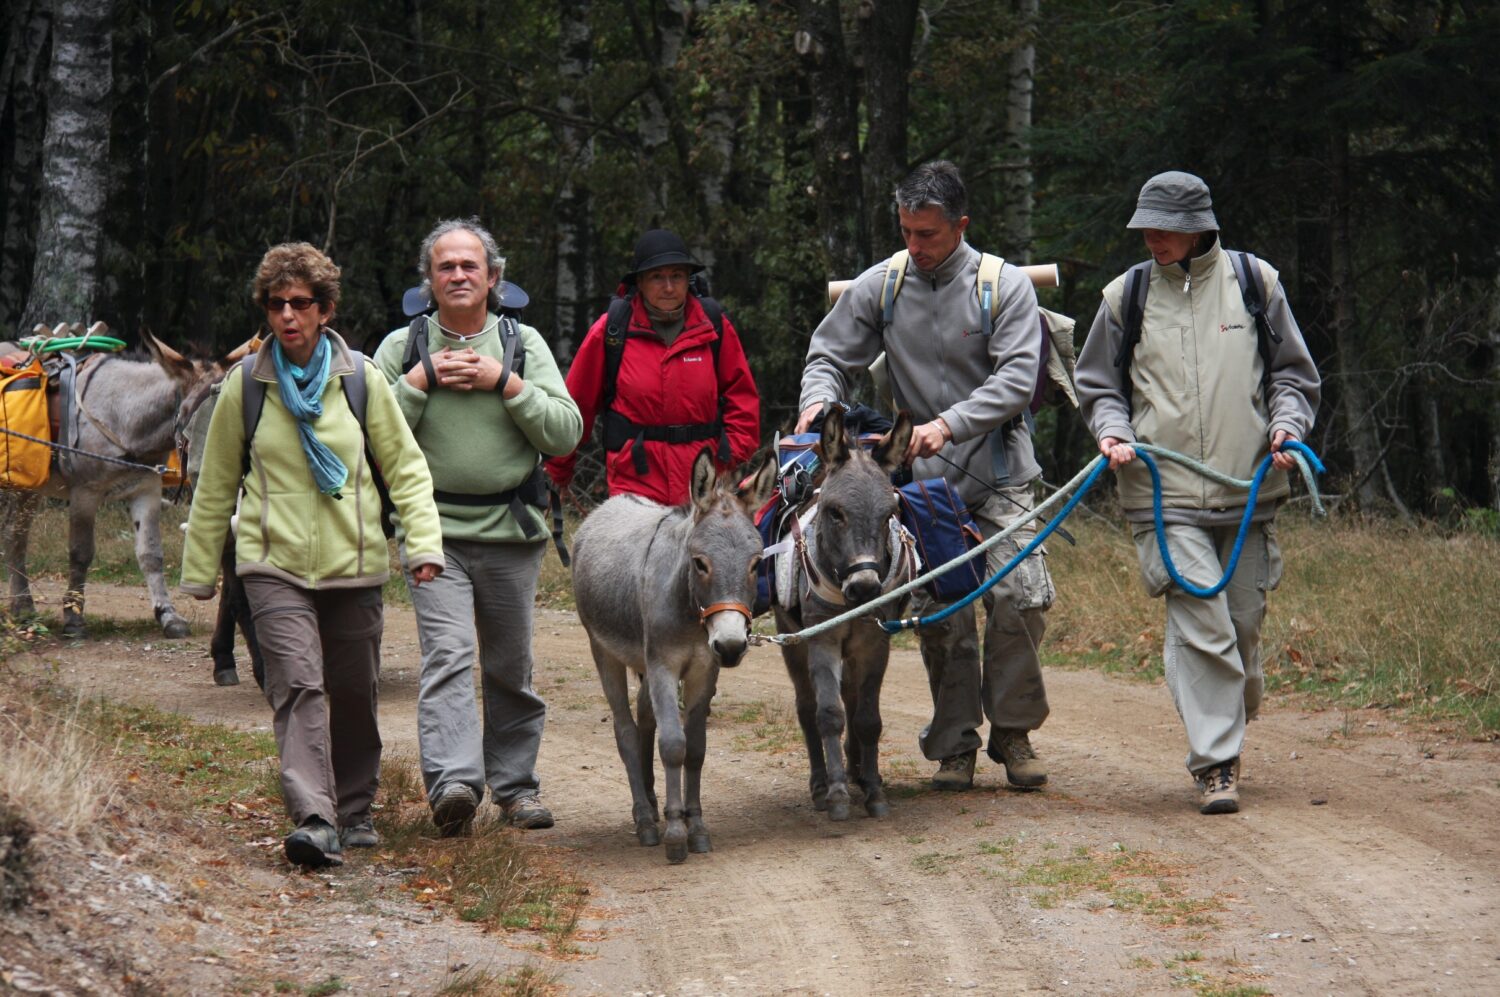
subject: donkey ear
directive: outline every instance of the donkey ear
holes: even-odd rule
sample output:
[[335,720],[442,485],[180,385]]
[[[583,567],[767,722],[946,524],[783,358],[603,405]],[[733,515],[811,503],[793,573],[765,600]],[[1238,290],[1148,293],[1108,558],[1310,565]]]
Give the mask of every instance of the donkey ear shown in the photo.
[[176,351],[152,335],[148,330],[143,328],[140,334],[143,342],[155,361],[175,380],[184,383],[189,383],[197,379],[198,372],[194,364]]
[[843,408],[835,404],[826,407],[819,444],[821,458],[824,465],[830,469],[847,461],[850,456],[850,450],[845,431]]
[[762,456],[759,466],[737,491],[737,497],[746,511],[752,514],[760,509],[768,500],[775,485],[778,468],[774,453],[768,451]]
[[255,353],[260,344],[260,338],[257,334],[231,351],[220,361],[220,366],[227,369],[248,355]]
[[712,448],[705,447],[698,455],[693,464],[690,480],[690,497],[695,510],[701,514],[706,512],[713,506],[717,477]]
[[898,414],[891,431],[884,436],[873,450],[873,455],[879,465],[887,472],[893,472],[904,463],[906,454],[913,432],[913,423],[909,411],[901,410]]

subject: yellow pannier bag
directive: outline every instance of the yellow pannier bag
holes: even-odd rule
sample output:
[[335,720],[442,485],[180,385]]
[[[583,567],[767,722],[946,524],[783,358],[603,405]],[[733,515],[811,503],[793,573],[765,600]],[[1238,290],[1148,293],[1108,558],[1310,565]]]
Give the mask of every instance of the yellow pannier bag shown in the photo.
[[17,368],[0,367],[0,427],[11,432],[0,433],[0,487],[15,489],[35,489],[45,484],[48,478],[51,460],[50,448],[44,443],[34,442],[12,434],[21,433],[43,440],[50,439],[46,389],[47,377],[38,358],[33,358],[30,364]]
[[164,487],[177,487],[183,485],[187,480],[182,465],[180,451],[174,448],[169,454],[165,472],[162,477],[162,483]]

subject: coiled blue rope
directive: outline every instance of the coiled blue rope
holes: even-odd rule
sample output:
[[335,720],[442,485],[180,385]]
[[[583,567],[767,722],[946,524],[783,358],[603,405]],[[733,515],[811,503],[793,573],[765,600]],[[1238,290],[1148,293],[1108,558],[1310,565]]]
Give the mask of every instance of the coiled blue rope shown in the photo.
[[[1138,443],[1131,444],[1151,474],[1153,489],[1153,519],[1160,552],[1172,581],[1188,593],[1199,598],[1210,598],[1222,591],[1234,574],[1254,512],[1258,491],[1273,462],[1273,455],[1268,454],[1257,467],[1254,477],[1248,481],[1234,478],[1166,448]],[[1168,550],[1162,507],[1162,489],[1159,470],[1150,453],[1180,463],[1224,484],[1248,489],[1245,511],[1224,576],[1213,587],[1201,588],[1187,581],[1176,568]],[[1087,476],[1063,508],[1032,541],[982,584],[963,598],[926,617],[880,621],[881,628],[889,634],[941,622],[979,599],[1012,571],[1043,542],[1072,511],[1097,480],[1106,464],[1101,457],[1096,459]],[[1324,473],[1326,469],[1314,451],[1299,441],[1287,441],[1281,449],[1293,452],[1313,498],[1315,511],[1321,512],[1314,475]]]

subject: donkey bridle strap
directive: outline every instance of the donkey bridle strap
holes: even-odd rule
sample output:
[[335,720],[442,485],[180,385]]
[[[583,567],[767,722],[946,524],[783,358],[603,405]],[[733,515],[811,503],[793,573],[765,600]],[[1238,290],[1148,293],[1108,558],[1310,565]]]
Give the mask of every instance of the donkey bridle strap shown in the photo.
[[721,601],[709,605],[700,609],[700,623],[705,625],[709,617],[719,612],[732,611],[742,614],[748,622],[753,621],[753,616],[749,607],[743,603],[736,601]]

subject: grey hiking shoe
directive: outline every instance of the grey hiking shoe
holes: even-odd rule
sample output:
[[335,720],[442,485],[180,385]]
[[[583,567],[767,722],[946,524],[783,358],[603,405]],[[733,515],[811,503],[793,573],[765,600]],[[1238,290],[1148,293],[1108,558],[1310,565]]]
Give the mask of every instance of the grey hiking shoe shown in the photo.
[[1229,761],[1204,769],[1194,775],[1199,791],[1199,812],[1206,815],[1236,813],[1239,809],[1238,785],[1241,760],[1237,757]]
[[932,778],[931,783],[934,789],[949,791],[964,791],[972,788],[977,751],[970,751],[943,759],[939,768]]
[[442,789],[432,802],[433,821],[439,830],[442,837],[455,837],[466,836],[472,831],[472,821],[479,802],[477,795],[470,787],[461,783],[454,783]]
[[381,840],[379,833],[374,829],[372,821],[368,814],[351,821],[340,828],[339,837],[343,848],[373,848],[380,844]]
[[541,802],[536,792],[524,792],[500,804],[505,822],[512,826],[524,829],[543,829],[553,827],[555,822],[552,814]]
[[342,848],[335,828],[318,817],[310,817],[284,839],[284,852],[288,860],[294,864],[309,868],[316,868],[343,864]]
[[1029,741],[1028,731],[1020,729],[999,729],[992,732],[987,754],[992,760],[1004,765],[1008,781],[1014,786],[1024,788],[1034,788],[1047,784],[1047,775],[1045,766],[1039,759]]

